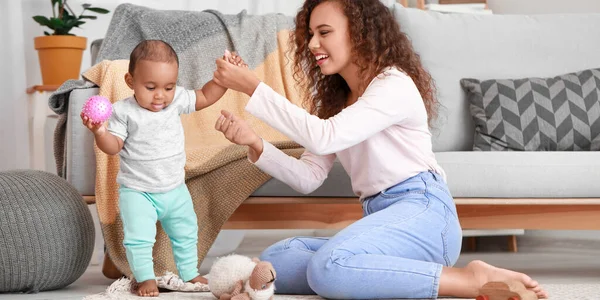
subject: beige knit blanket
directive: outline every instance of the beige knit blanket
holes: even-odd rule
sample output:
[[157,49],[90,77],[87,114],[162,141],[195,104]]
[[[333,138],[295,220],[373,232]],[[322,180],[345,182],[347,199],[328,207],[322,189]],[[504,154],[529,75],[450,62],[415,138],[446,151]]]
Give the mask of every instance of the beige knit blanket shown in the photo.
[[[198,248],[199,265],[201,263],[223,225],[241,203],[270,178],[247,160],[247,149],[230,143],[222,134],[213,128],[222,108],[246,119],[252,128],[262,137],[290,155],[299,157],[303,149],[282,134],[246,112],[244,108],[249,99],[247,95],[230,90],[215,104],[201,111],[181,117],[185,132],[186,170],[186,183],[191,193],[199,225]],[[126,259],[125,250],[122,244],[123,238],[122,222],[119,216],[117,175],[119,168],[119,156],[107,156],[95,146],[96,164],[97,162],[95,197],[103,234],[109,256],[120,271],[131,279],[132,275]],[[260,79],[293,103],[300,105],[301,95],[294,84],[290,67],[285,65],[285,54],[289,32],[283,29],[278,34],[279,47],[267,56],[263,63],[253,70]],[[133,92],[125,83],[123,79],[128,67],[128,60],[105,60],[85,72],[83,76],[100,87],[99,94],[114,102],[131,96]],[[159,223],[157,226],[157,237],[153,252],[156,275],[161,276],[168,271],[177,273],[169,240]],[[217,68],[213,64],[205,68]]]

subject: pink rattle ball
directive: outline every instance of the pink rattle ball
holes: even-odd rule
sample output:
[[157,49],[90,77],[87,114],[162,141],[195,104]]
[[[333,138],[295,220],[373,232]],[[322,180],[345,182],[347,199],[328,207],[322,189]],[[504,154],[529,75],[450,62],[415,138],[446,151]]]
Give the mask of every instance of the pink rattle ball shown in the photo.
[[95,123],[103,123],[111,117],[112,111],[112,105],[110,101],[106,98],[102,96],[91,96],[86,102],[83,107],[82,112],[86,116]]

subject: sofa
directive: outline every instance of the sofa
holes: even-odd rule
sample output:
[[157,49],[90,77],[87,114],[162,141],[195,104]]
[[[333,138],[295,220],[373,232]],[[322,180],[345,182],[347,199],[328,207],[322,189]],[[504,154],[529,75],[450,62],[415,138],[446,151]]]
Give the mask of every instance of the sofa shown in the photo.
[[[514,15],[486,15],[442,14],[404,7],[396,2],[390,8],[401,28],[410,38],[425,67],[434,79],[441,105],[439,117],[432,128],[434,150],[437,159],[446,172],[448,184],[457,204],[460,221],[464,229],[600,229],[600,153],[596,151],[475,151],[476,124],[472,115],[472,104],[461,80],[467,78],[482,80],[495,79],[548,78],[582,70],[600,67],[600,14],[518,16]],[[349,178],[338,162],[321,187],[307,195],[300,194],[276,179],[272,179],[256,190],[236,211],[225,225],[223,229],[310,229],[341,228],[362,217],[361,205],[351,189]],[[93,136],[80,124],[79,111],[84,101],[99,90],[94,89],[75,90],[70,94],[67,124],[66,179],[90,202],[94,202],[95,160],[93,150]],[[97,39],[91,46],[93,63],[102,41]]]

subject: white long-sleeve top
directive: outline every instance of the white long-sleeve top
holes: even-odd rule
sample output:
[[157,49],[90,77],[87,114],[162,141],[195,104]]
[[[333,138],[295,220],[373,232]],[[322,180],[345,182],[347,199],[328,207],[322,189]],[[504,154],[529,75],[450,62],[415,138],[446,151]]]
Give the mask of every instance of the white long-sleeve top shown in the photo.
[[251,97],[245,109],[252,114],[306,148],[300,159],[289,156],[264,140],[263,152],[255,164],[260,169],[288,185],[297,191],[305,194],[313,191],[323,183],[332,167],[336,156],[350,177],[354,194],[362,198],[376,194],[421,172],[431,170],[445,177],[445,173],[437,163],[432,148],[431,134],[428,127],[426,110],[421,96],[415,84],[409,76],[394,68],[390,68],[372,80],[361,97],[356,102],[329,119],[323,120],[298,107],[263,83],[259,85]]

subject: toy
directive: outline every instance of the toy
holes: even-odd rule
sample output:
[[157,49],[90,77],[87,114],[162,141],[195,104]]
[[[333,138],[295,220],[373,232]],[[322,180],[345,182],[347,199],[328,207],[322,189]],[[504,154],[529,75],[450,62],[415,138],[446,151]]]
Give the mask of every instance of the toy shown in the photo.
[[526,289],[522,282],[516,281],[510,281],[508,282],[489,282],[484,285],[479,291],[480,295],[475,300],[537,300],[538,298],[535,292]]
[[85,103],[82,109],[82,113],[95,123],[103,123],[111,117],[112,111],[112,105],[110,101],[105,97],[96,95],[89,98]]
[[209,287],[214,296],[221,300],[263,300],[272,299],[275,289],[274,282],[276,278],[276,273],[271,263],[265,261],[261,261],[257,258],[251,259],[245,256],[234,254],[217,259],[209,271]]

